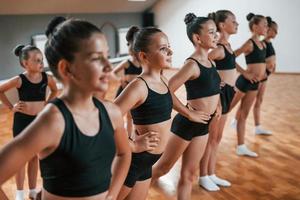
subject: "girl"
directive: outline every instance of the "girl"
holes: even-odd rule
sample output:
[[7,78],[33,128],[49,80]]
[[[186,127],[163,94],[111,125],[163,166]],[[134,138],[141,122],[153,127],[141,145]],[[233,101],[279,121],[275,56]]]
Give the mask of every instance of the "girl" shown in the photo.
[[[129,30],[126,35],[126,38],[128,47],[128,51],[131,58],[121,63],[112,71],[113,75],[120,75],[121,77],[121,84],[117,92],[117,98],[129,82],[130,82],[140,74],[142,73],[142,68],[136,57],[134,55],[133,48],[133,44],[134,34],[138,29],[138,27],[134,26],[129,29]],[[129,111],[126,115],[127,121],[126,119],[127,131],[131,135],[133,130],[133,125],[132,118],[130,114],[130,112]]]
[[[57,92],[56,84],[52,76],[46,74],[43,70],[43,57],[41,52],[37,47],[29,45],[26,46],[22,45],[18,45],[14,51],[15,55],[19,57],[20,64],[25,70],[25,72],[8,80],[0,85],[0,99],[8,108],[14,112],[13,131],[13,137],[17,137],[36,117],[38,113],[42,110],[45,104],[56,96]],[[35,198],[36,194],[36,183],[38,167],[38,160],[36,155],[28,162],[28,168],[27,172],[30,192],[29,193],[29,198]],[[25,165],[16,174],[16,183],[17,187],[16,196],[16,200],[24,200],[24,191],[23,191],[25,175]],[[8,99],[4,93],[12,88],[16,88],[19,96],[19,101],[13,105]],[[50,94],[46,99],[46,91],[47,85],[50,89]]]
[[[266,39],[265,37],[264,42],[266,45],[266,68],[267,66],[265,78],[262,80],[260,82],[253,110],[255,126],[255,134],[262,135],[271,135],[272,131],[266,130],[260,126],[260,111],[262,102],[266,87],[268,76],[275,71],[276,65],[276,60],[275,51],[272,44],[271,39],[273,39],[276,37],[278,29],[277,23],[273,21],[270,17],[266,17],[266,18],[268,22],[268,29]],[[240,113],[240,108],[239,108],[236,114],[236,118],[232,120],[231,125],[232,127],[236,127],[236,120],[238,117]]]
[[153,143],[149,148],[142,151],[133,148],[132,159],[131,165],[123,187],[118,198],[120,200],[125,199],[146,199],[151,180],[152,165],[158,160],[163,152],[165,145],[169,135],[172,106],[172,97],[166,83],[166,79],[160,75],[163,68],[171,66],[171,58],[172,52],[169,47],[169,43],[166,35],[159,29],[150,27],[139,30],[137,27],[131,27],[128,33],[132,33],[135,37],[132,45],[132,49],[136,55],[143,68],[143,73],[130,83],[115,101],[120,108],[123,115],[131,110],[131,113],[136,130],[137,135],[143,136],[149,135],[148,140]]
[[[221,140],[229,109],[230,103],[235,93],[234,88],[235,79],[236,75],[236,69],[235,56],[229,42],[229,38],[231,34],[236,34],[238,26],[235,16],[231,11],[227,10],[220,10],[215,13],[208,14],[208,17],[214,20],[216,24],[218,32],[220,33],[220,37],[217,46],[217,48],[212,50],[209,54],[209,58],[216,62],[216,67],[221,78],[225,85],[221,87],[221,93],[222,115],[220,119],[214,117],[212,121],[209,128],[209,136],[208,141],[204,155],[200,163],[200,170],[199,185],[209,191],[216,191],[220,189],[217,185],[223,186],[227,187],[231,185],[230,182],[220,178],[215,175],[215,170],[218,146]],[[237,70],[243,73],[247,73],[243,69],[238,66]]]
[[[118,193],[125,178],[130,162],[130,151],[126,136],[120,111],[116,106],[109,102],[99,101],[93,97],[93,93],[107,90],[107,73],[103,72],[102,56],[108,50],[106,39],[99,29],[91,23],[80,20],[65,20],[60,17],[51,21],[46,32],[48,39],[45,49],[45,54],[52,72],[64,85],[62,95],[46,106],[30,126],[0,151],[0,186],[38,152],[40,161],[41,174],[43,181],[42,200],[63,200],[80,199],[84,200],[105,199],[116,199]],[[112,162],[115,157],[113,173],[111,173]]]
[[[220,115],[220,109],[216,112],[219,100],[220,86],[220,78],[214,65],[208,57],[208,51],[212,48],[217,48],[217,41],[216,26],[213,20],[206,17],[196,17],[193,13],[188,13],[185,18],[187,34],[195,49],[194,53],[187,59],[184,65],[177,74],[174,75],[169,82],[169,87],[171,92],[175,92],[184,83],[187,91],[187,107],[191,110],[201,110],[207,113],[211,116],[216,115]],[[209,116],[200,123],[196,123],[181,114],[176,115],[173,120],[171,130],[173,133],[169,140],[164,153],[153,169],[153,180],[167,173],[182,154],[182,165],[180,178],[178,186],[178,193],[177,199],[182,200],[191,199],[192,184],[197,172],[198,166],[205,149],[208,137],[208,127],[211,120]]]
[[263,42],[266,44],[266,76],[260,83],[255,101],[253,110],[255,126],[255,133],[258,134],[263,134],[268,135],[272,134],[272,132],[268,130],[266,130],[260,126],[260,117],[261,105],[263,101],[263,98],[266,88],[268,76],[275,71],[276,65],[276,58],[275,51],[272,44],[271,40],[275,38],[277,34],[278,30],[278,26],[277,26],[276,22],[272,21],[271,17],[266,17],[266,18],[268,22],[268,29],[266,37]]
[[[260,36],[265,36],[268,28],[267,21],[265,17],[261,15],[254,15],[253,13],[249,13],[247,16],[249,23],[249,27],[252,33],[252,37],[248,40],[247,40],[243,46],[235,51],[235,55],[238,56],[244,52],[246,60],[247,66],[247,71],[253,75],[257,81],[261,81],[264,78],[266,69],[266,61],[265,63],[266,52],[265,43],[261,42],[259,39]],[[245,144],[245,128],[246,120],[257,93],[259,82],[254,83],[248,80],[242,75],[240,75],[237,80],[235,84],[237,91],[232,101],[230,107],[230,111],[241,99],[240,112],[237,121],[237,126],[238,146],[236,152],[239,155],[243,155],[253,157],[257,157],[256,153],[248,149]]]
[[[132,159],[130,169],[118,199],[146,199],[152,175],[152,166],[161,156],[164,150],[170,134],[170,121],[172,108],[173,104],[172,95],[168,87],[166,79],[162,76],[161,72],[163,69],[171,67],[171,60],[172,52],[170,48],[167,36],[161,30],[151,27],[140,29],[136,29],[133,44],[133,50],[143,68],[143,73],[130,83],[116,100],[116,104],[120,106],[123,115],[130,110],[132,115],[134,124],[136,128],[137,137],[148,136],[149,148],[142,151],[133,148]],[[198,113],[189,113],[198,120],[202,120]],[[189,111],[183,105],[181,110]],[[175,100],[176,107],[178,101]]]

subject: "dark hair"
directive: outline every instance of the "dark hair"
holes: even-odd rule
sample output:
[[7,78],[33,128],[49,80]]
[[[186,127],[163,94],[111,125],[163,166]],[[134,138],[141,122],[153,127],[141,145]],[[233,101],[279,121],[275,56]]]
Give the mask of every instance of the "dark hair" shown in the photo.
[[219,10],[215,12],[213,12],[208,14],[208,18],[212,19],[215,23],[217,27],[217,30],[220,31],[219,27],[219,23],[225,22],[225,21],[228,17],[230,15],[234,15],[231,11],[227,10]]
[[71,19],[67,20],[62,17],[54,17],[50,22],[45,32],[48,36],[48,40],[45,46],[45,53],[50,69],[54,75],[58,78],[60,78],[58,74],[57,69],[58,62],[62,59],[64,59],[70,62],[74,61],[74,53],[78,52],[80,48],[80,42],[85,39],[87,39],[94,33],[102,33],[100,29],[94,25],[86,21],[77,19]]
[[126,35],[126,39],[128,43],[133,43],[135,33],[140,29],[136,26],[131,26]]
[[17,45],[14,49],[13,51],[16,56],[19,57],[19,61],[22,67],[23,66],[24,68],[22,61],[24,60],[28,60],[29,58],[29,52],[33,51],[37,51],[41,52],[36,46],[28,45],[24,46],[26,45]]
[[274,20],[273,22],[272,18],[269,16],[266,17],[268,24],[268,26],[269,28],[273,26],[271,25],[277,25],[277,24]]
[[253,25],[255,25],[259,24],[259,22],[263,19],[264,19],[266,18],[262,15],[258,15],[251,13],[249,13],[246,17],[249,22],[249,27],[252,32]]
[[189,13],[185,15],[184,21],[186,25],[186,29],[188,37],[193,44],[194,44],[192,37],[193,37],[193,34],[198,34],[201,29],[202,29],[202,25],[206,23],[207,21],[211,20],[210,18],[206,17],[198,17],[193,13]]
[[162,32],[160,29],[153,27],[147,27],[139,29],[140,28],[135,27],[131,27],[129,31],[127,32],[131,32],[133,35],[133,51],[136,53],[143,51],[143,52],[147,52],[148,48],[148,47],[151,43],[151,38],[154,34]]

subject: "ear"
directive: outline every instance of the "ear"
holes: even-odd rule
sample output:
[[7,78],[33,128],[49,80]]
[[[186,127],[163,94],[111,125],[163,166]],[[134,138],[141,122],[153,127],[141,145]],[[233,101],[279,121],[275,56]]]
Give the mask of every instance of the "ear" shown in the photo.
[[67,60],[63,59],[59,61],[58,64],[57,68],[59,76],[64,80],[73,78],[74,77],[70,69],[70,64]]
[[147,58],[148,60],[148,58],[146,53],[141,51],[137,53],[138,60],[142,63],[148,62]]
[[221,22],[219,24],[219,29],[224,29],[225,25],[225,23]]
[[202,44],[201,39],[199,34],[193,34],[192,38],[195,44],[201,44],[201,42]]

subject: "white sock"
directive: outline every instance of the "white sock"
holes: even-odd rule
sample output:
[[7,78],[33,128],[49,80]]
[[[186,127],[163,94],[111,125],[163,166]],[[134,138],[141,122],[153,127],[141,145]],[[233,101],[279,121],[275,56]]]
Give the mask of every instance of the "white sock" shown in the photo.
[[233,118],[230,123],[230,127],[234,129],[238,128],[237,127],[237,120],[234,118]]
[[199,181],[198,182],[199,186],[201,186],[205,189],[209,191],[217,191],[221,189],[209,178],[210,177],[206,175],[206,176],[199,177]]
[[16,195],[15,200],[24,200],[25,199],[24,196],[24,190],[16,190]]
[[254,157],[258,157],[258,155],[254,152],[248,149],[246,145],[244,144],[240,145],[238,145],[236,151],[237,155],[246,156]]
[[262,135],[271,135],[272,133],[272,131],[264,129],[259,125],[255,127],[255,134]]
[[222,186],[227,187],[231,186],[231,183],[229,181],[222,179],[218,177],[214,174],[212,175],[210,175],[209,178],[216,184]]
[[36,189],[30,189],[29,192],[29,198],[35,199],[37,195],[37,193],[38,193]]

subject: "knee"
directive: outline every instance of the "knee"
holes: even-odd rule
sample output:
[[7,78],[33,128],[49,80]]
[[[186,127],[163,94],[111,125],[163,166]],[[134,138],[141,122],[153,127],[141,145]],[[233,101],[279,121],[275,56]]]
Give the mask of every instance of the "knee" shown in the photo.
[[218,136],[218,135],[214,135],[216,136],[211,137],[209,141],[208,140],[208,145],[209,145],[213,148],[217,146],[218,146],[219,142],[220,144],[221,137]]
[[195,179],[197,175],[197,167],[193,167],[195,168],[186,169],[188,170],[183,170],[181,173],[180,181],[183,183],[188,183],[192,184]]

